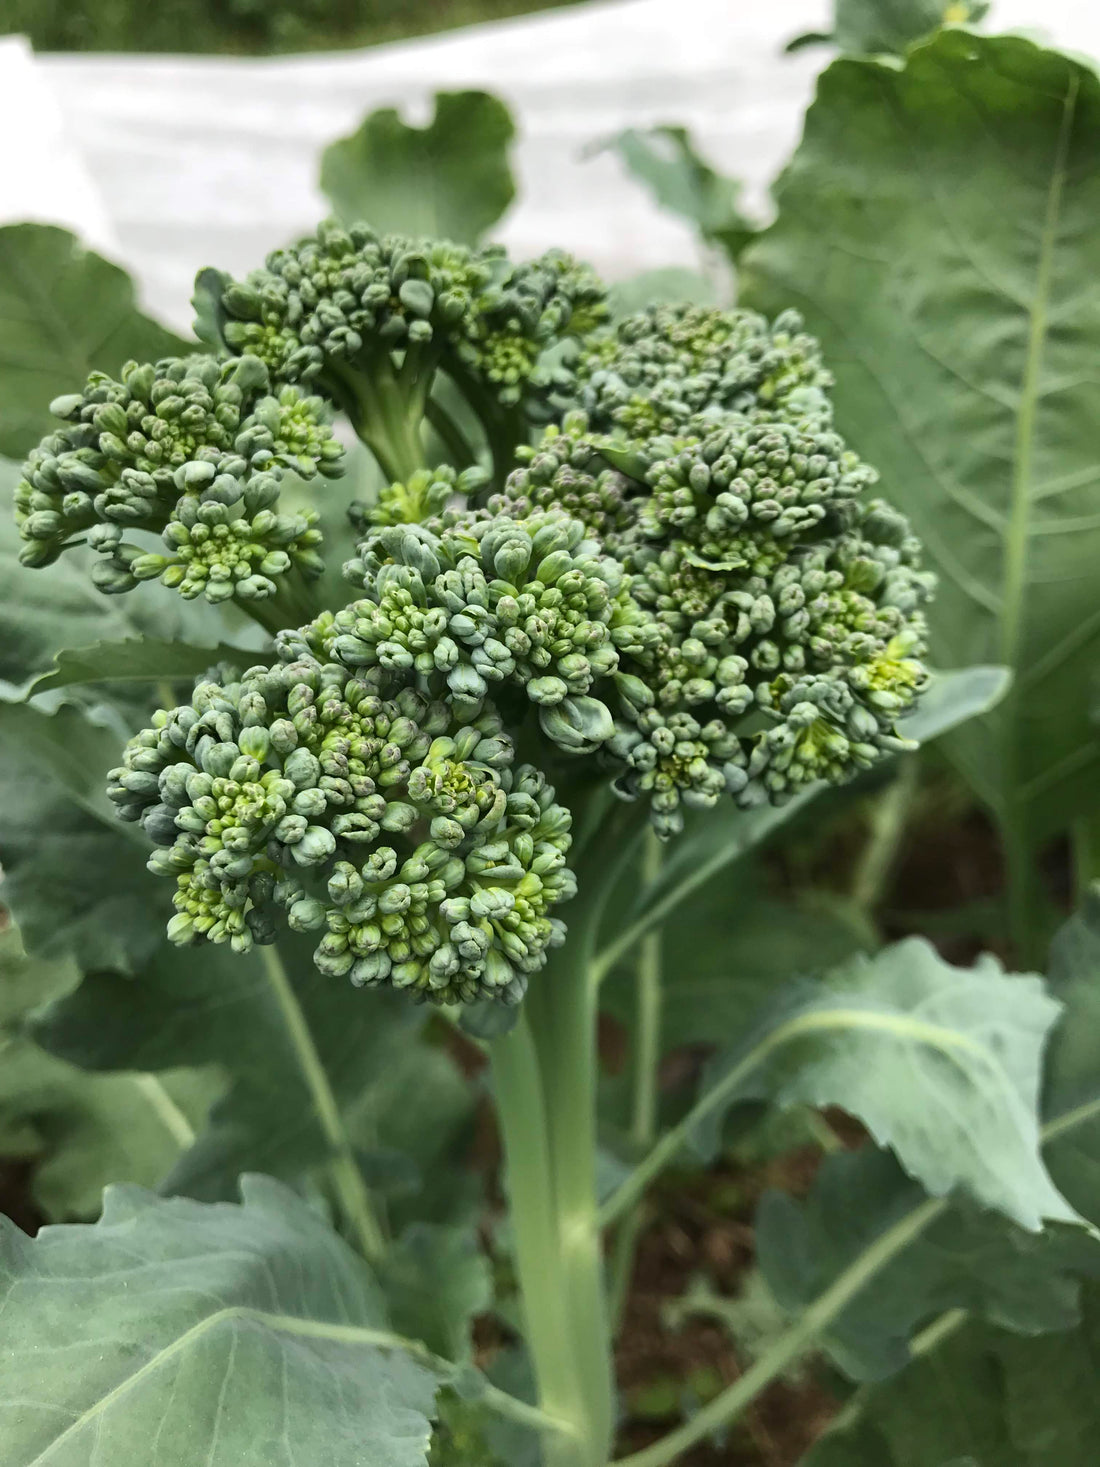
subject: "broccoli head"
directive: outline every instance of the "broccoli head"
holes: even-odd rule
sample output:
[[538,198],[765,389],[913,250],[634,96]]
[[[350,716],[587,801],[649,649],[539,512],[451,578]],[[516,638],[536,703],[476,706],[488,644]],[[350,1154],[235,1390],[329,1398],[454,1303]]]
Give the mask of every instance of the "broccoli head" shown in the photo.
[[229,942],[238,952],[275,939],[280,926],[321,933],[314,957],[320,971],[365,986],[389,984],[432,1002],[472,1001],[486,996],[515,1003],[564,930],[551,909],[574,894],[574,879],[565,864],[571,820],[541,773],[528,765],[515,766],[513,745],[494,709],[486,705],[476,720],[460,722],[451,703],[427,700],[409,687],[388,690],[379,676],[361,676],[341,661],[303,660],[248,669],[238,681],[200,680],[189,704],[155,714],[151,726],[129,741],[122,766],[110,773],[109,793],[123,819],[139,822],[156,845],[149,869],[176,881],[175,912],[167,933],[176,943]]

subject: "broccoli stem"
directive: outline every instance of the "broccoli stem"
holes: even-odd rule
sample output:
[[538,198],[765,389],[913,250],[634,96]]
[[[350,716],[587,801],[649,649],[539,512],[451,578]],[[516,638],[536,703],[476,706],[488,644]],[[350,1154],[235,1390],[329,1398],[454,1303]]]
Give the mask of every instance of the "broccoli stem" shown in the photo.
[[[579,1368],[579,1397],[567,1414],[578,1427],[584,1446],[583,1467],[602,1467],[610,1452],[614,1422],[614,1388],[596,1185],[596,998],[591,962],[605,902],[634,846],[646,813],[643,806],[618,805],[600,822],[577,863],[579,890],[569,914],[569,938],[531,985],[527,1000],[545,1107],[553,1188],[552,1196],[560,1291],[565,1303],[570,1354]],[[520,1274],[526,1297],[530,1280]]]
[[[553,1184],[544,1098],[540,1082],[538,1060],[527,1014],[522,1009],[513,1031],[492,1041],[491,1056],[494,1091],[507,1164],[506,1177],[522,1292],[527,1339],[536,1373],[541,1409],[576,1427],[584,1418],[583,1394],[577,1361],[572,1352],[561,1255],[557,1236]],[[547,1467],[589,1467],[590,1458],[580,1435],[545,1442]]]
[[362,353],[351,364],[327,364],[324,383],[325,388],[346,412],[358,437],[367,445],[390,482],[406,482],[415,471],[429,466],[420,432],[438,357],[429,347],[409,346],[400,367],[394,365],[389,353]]
[[[635,1029],[632,1115],[630,1133],[632,1142],[642,1154],[654,1144],[657,1128],[658,1076],[661,1048],[662,972],[662,949],[660,929],[654,929],[641,941],[635,971]],[[612,1249],[612,1284],[610,1292],[612,1328],[617,1332],[629,1287],[637,1241],[642,1225],[640,1208],[636,1205],[618,1224]],[[651,890],[661,875],[662,847],[656,833],[651,829],[645,832],[639,871],[642,891]]]

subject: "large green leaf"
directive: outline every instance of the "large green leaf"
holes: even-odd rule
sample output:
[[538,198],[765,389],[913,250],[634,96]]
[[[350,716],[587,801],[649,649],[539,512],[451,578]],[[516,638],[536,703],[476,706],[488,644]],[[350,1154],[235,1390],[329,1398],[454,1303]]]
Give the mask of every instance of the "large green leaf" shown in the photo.
[[0,1353],[0,1435],[9,1467],[92,1467],[92,1463],[203,1463],[210,1467],[420,1467],[425,1465],[437,1378],[401,1350],[384,1347],[389,1326],[382,1297],[365,1266],[308,1206],[269,1179],[252,1177],[242,1183],[243,1205],[204,1205],[179,1199],[162,1200],[130,1186],[107,1190],[102,1218],[93,1226],[46,1228],[34,1242],[0,1218],[0,1276],[5,1287],[4,1352]]
[[971,1323],[931,1346],[895,1380],[860,1392],[844,1414],[846,1426],[825,1436],[802,1461],[802,1467],[963,1467],[1094,1467],[1100,1419],[1095,1383],[1100,1357],[1100,1290],[1087,1293],[1082,1323],[1074,1330],[1027,1340]]
[[162,356],[184,354],[197,349],[139,311],[131,280],[122,269],[81,246],[70,232],[50,225],[25,223],[0,227],[0,453],[12,457],[24,456],[52,426],[48,403],[58,395],[79,390],[93,368],[116,373],[127,359],[154,360]]
[[1024,845],[1064,827],[1100,794],[1100,742],[1091,716],[1100,634],[1095,568],[1100,558],[1100,486],[1095,447],[1095,357],[1100,345],[1100,305],[1093,285],[1100,263],[1100,236],[1094,227],[1100,200],[1100,80],[1091,68],[1018,37],[986,37],[948,28],[909,52],[905,65],[869,59],[839,59],[822,75],[800,147],[777,187],[778,219],[742,257],[744,302],[769,312],[796,305],[820,339],[836,379],[837,423],[854,447],[881,470],[883,493],[909,514],[941,579],[931,616],[933,658],[942,667],[996,661],[1015,671],[1014,689],[991,714],[963,725],[944,742],[973,788]]
[[516,193],[507,154],[516,131],[509,110],[499,99],[480,91],[436,93],[434,117],[423,129],[407,125],[394,108],[381,109],[368,115],[356,134],[329,145],[322,158],[321,185],[339,216],[348,223],[363,221],[382,232],[395,231],[474,244],[501,218]]
[[28,956],[13,925],[0,932],[0,1154],[16,1155],[32,1163],[31,1191],[40,1209],[51,1219],[95,1216],[104,1186],[114,1180],[156,1186],[188,1146],[223,1084],[213,1071],[181,1070],[154,1075],[130,1073],[94,1076],[45,1052],[23,1032],[22,1022],[31,1011],[74,988],[80,977],[71,961],[50,962]]

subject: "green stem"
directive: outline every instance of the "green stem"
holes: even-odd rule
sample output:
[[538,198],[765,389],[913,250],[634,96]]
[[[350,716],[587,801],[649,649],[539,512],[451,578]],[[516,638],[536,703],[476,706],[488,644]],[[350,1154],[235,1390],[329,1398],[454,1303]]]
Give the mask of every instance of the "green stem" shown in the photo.
[[407,482],[412,474],[428,465],[420,430],[434,369],[434,356],[411,348],[402,366],[396,369],[387,354],[371,354],[351,365],[326,367],[326,385],[347,414],[358,437],[367,445],[389,482]]
[[613,1335],[617,1336],[622,1323],[633,1274],[637,1242],[644,1226],[644,1208],[640,1205],[630,1210],[623,1219],[616,1230],[611,1250],[608,1307]]
[[585,1407],[584,1433],[594,1467],[603,1467],[611,1447],[615,1413],[610,1338],[597,1201],[596,1052],[596,987],[591,980],[590,967],[603,908],[639,833],[645,812],[639,807],[619,804],[610,811],[576,861],[579,893],[568,913],[569,939],[532,983],[528,999],[545,1099],[553,1178],[558,1243],[570,1329],[571,1350],[579,1368]]
[[[597,954],[593,966],[593,979],[600,984],[629,951],[649,932],[662,925],[670,913],[720,871],[754,846],[760,838],[760,832],[750,817],[740,835],[735,830],[730,839],[708,857],[693,864],[687,872],[646,903],[641,915]],[[787,803],[783,818],[788,818],[817,795],[823,787],[820,783],[807,787]]]
[[[572,1352],[561,1254],[557,1234],[552,1171],[538,1061],[527,1012],[522,1011],[514,1029],[489,1043],[497,1113],[505,1152],[507,1185],[528,1342],[535,1369],[541,1410],[580,1431],[586,1419],[578,1363]],[[579,1434],[576,1439],[547,1445],[548,1467],[587,1467],[589,1460]]]
[[[631,1138],[640,1149],[651,1145],[656,1131],[662,995],[661,950],[661,934],[658,928],[642,939],[636,971],[636,1034],[634,1068],[634,1087]],[[644,836],[640,875],[643,890],[659,880],[662,861],[661,842],[650,828]]]
[[278,1005],[304,1079],[311,1096],[318,1121],[332,1154],[329,1164],[330,1175],[343,1209],[365,1257],[374,1263],[384,1251],[384,1241],[372,1207],[371,1200],[342,1119],[338,1105],[310,1030],[282,961],[275,947],[265,945],[259,949],[266,977]]
[[477,463],[477,454],[454,418],[436,398],[429,398],[425,407],[425,415],[430,424],[441,439],[450,457],[450,462],[454,468],[461,470]]
[[928,1199],[887,1230],[806,1309],[797,1322],[785,1331],[733,1384],[694,1415],[690,1421],[649,1447],[619,1460],[615,1467],[669,1467],[697,1443],[738,1418],[769,1384],[785,1372],[793,1362],[809,1351],[829,1325],[849,1305],[858,1293],[948,1207],[945,1199]]
[[856,868],[852,886],[852,900],[861,911],[871,914],[881,901],[897,860],[908,818],[918,787],[918,761],[911,756],[901,760],[896,777],[878,797],[872,809],[868,839]]

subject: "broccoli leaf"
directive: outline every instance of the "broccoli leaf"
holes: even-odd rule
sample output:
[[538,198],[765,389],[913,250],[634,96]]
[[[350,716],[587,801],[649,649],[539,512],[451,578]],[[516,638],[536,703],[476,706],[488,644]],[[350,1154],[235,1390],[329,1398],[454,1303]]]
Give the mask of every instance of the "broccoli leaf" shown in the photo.
[[908,46],[947,23],[960,24],[980,21],[990,7],[981,0],[836,0],[835,31],[827,39],[848,54],[904,53]]
[[50,225],[23,223],[0,227],[0,452],[10,457],[24,456],[51,427],[50,401],[60,394],[79,390],[92,369],[116,373],[127,359],[151,360],[196,349],[138,310],[131,280],[122,269],[83,247],[70,232]]
[[1100,202],[1100,158],[1093,142],[1100,116],[1100,80],[1090,68],[1015,36],[987,38],[950,28],[910,51],[906,62],[840,59],[824,72],[800,148],[777,187],[778,220],[747,250],[742,262],[744,303],[771,312],[795,304],[821,339],[836,380],[837,424],[854,448],[882,471],[883,492],[909,515],[941,580],[931,613],[932,658],[941,667],[995,661],[1013,669],[1014,687],[993,711],[960,727],[944,747],[1017,844],[1026,847],[1063,828],[1098,796],[1100,746],[1092,716],[1100,638],[1094,571],[1100,552],[1100,481],[1095,458],[1093,361],[1100,339],[1093,284],[1100,257],[1094,221]]
[[721,247],[734,262],[758,228],[740,209],[741,182],[722,175],[701,157],[685,127],[664,125],[645,130],[628,128],[606,144],[618,153],[630,173],[651,192],[657,205],[696,226],[704,239]]
[[185,1065],[219,1065],[230,1075],[230,1090],[166,1184],[169,1189],[212,1200],[230,1196],[240,1170],[259,1168],[290,1179],[329,1159],[332,1143],[319,1122],[310,1068],[317,1063],[347,1126],[347,1112],[354,1106],[363,1124],[371,1084],[384,1074],[390,1054],[413,1041],[424,1014],[397,994],[363,994],[349,984],[325,977],[313,966],[310,941],[292,938],[285,946],[290,994],[272,977],[266,950],[237,955],[226,947],[174,948],[164,943],[134,979],[112,972],[90,972],[76,991],[46,1011],[33,1033],[48,1050],[90,1070],[137,1068],[154,1072]]
[[223,661],[238,667],[249,666],[258,660],[257,653],[221,644],[215,647],[202,647],[145,637],[114,642],[98,641],[91,645],[62,650],[55,656],[53,669],[36,679],[28,690],[27,697],[75,685],[102,683],[171,683],[176,680],[191,680]]
[[488,1259],[478,1246],[473,1228],[443,1226],[416,1222],[410,1225],[387,1251],[379,1266],[379,1278],[387,1299],[394,1327],[402,1334],[422,1341],[435,1353],[457,1362],[471,1357],[470,1324],[475,1314],[488,1308],[493,1295]]
[[[1056,1225],[1038,1234],[1020,1229],[996,1215],[960,1203],[948,1209],[875,1275],[874,1285],[860,1292],[819,1342],[850,1379],[873,1380],[891,1375],[908,1363],[910,1341],[922,1324],[947,1310],[961,1308],[1020,1334],[1031,1335],[1071,1328],[1080,1318],[1081,1274],[1100,1277],[1100,1243],[1082,1228]],[[827,1159],[806,1202],[798,1203],[784,1193],[770,1192],[763,1196],[756,1218],[757,1261],[773,1294],[790,1313],[798,1315],[847,1267],[869,1251],[894,1224],[920,1206],[924,1195],[888,1154],[866,1146],[853,1153],[839,1153]]]
[[386,1348],[389,1324],[382,1298],[367,1268],[310,1207],[268,1178],[248,1177],[241,1182],[242,1204],[205,1205],[179,1199],[164,1200],[130,1186],[107,1189],[102,1218],[93,1226],[47,1228],[34,1242],[0,1218],[0,1276],[6,1293],[6,1348],[0,1368],[0,1431],[10,1463],[168,1460],[205,1462],[211,1467],[288,1467],[323,1461],[327,1467],[424,1467],[438,1376],[400,1349]]
[[123,827],[115,818],[105,794],[105,773],[117,762],[125,730],[97,722],[75,706],[63,705],[52,715],[22,703],[0,702],[0,863],[3,869],[0,899],[17,920],[29,951],[48,959],[71,955],[82,968],[102,967],[134,972],[164,941],[164,929],[171,912],[170,894],[156,889],[145,867],[150,848],[136,827]]
[[843,1426],[826,1434],[802,1460],[800,1467],[925,1467],[932,1462],[950,1467],[1090,1467],[1095,1460],[1100,1417],[1094,1385],[1100,1346],[1100,1291],[1094,1285],[1087,1294],[1081,1325],[1072,1330],[1029,1340],[971,1322],[938,1338],[934,1325],[920,1357],[892,1381],[859,1391],[845,1412]]
[[1052,1183],[1039,1156],[1040,1055],[1061,1006],[1047,995],[1039,977],[1007,974],[989,956],[970,969],[952,968],[923,939],[912,938],[888,947],[871,959],[857,958],[818,984],[799,981],[789,986],[744,1042],[716,1059],[710,1069],[700,1117],[690,1131],[708,1154],[717,1146],[722,1105],[734,1099],[765,1098],[780,1106],[837,1104],[863,1121],[879,1144],[893,1148],[906,1171],[936,1197],[960,1188],[988,1208],[999,1210],[1025,1228],[1038,1229],[1044,1218],[1080,1220]]
[[184,603],[177,597],[165,595],[162,585],[141,585],[125,596],[108,597],[94,587],[89,572],[90,552],[72,551],[48,567],[29,571],[17,561],[21,543],[11,510],[11,498],[20,473],[19,465],[0,458],[0,652],[0,679],[21,689],[30,678],[49,669],[60,648],[84,646],[93,641],[117,642],[143,635],[170,642],[185,637],[190,641],[215,643],[228,632],[225,612],[201,600]]
[[0,1154],[15,1155],[32,1164],[31,1191],[40,1209],[52,1219],[94,1216],[104,1187],[111,1180],[156,1185],[188,1145],[222,1085],[212,1072],[185,1070],[156,1075],[129,1073],[95,1077],[45,1052],[28,1037],[22,1023],[31,1011],[75,987],[80,977],[72,961],[47,962],[25,954],[17,929],[10,925],[0,933]]
[[347,223],[366,222],[379,232],[398,231],[474,244],[500,219],[514,198],[515,188],[507,153],[516,133],[509,109],[499,99],[481,91],[436,93],[434,117],[424,129],[408,125],[392,107],[370,113],[357,132],[328,146],[322,159],[321,184],[337,215]]

